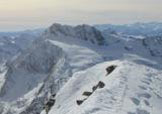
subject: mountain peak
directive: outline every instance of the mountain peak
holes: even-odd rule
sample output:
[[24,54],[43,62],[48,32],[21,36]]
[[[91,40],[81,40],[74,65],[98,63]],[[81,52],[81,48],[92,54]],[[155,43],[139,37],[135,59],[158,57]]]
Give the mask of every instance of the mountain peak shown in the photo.
[[63,25],[56,23],[55,23],[46,31],[48,31],[47,34],[51,34],[57,36],[57,37],[60,36],[75,38],[75,39],[77,38],[82,40],[91,42],[92,44],[103,45],[104,45],[105,41],[104,37],[102,36],[101,32],[94,27],[89,25],[84,24],[82,25],[78,25],[74,27],[72,26],[67,25]]

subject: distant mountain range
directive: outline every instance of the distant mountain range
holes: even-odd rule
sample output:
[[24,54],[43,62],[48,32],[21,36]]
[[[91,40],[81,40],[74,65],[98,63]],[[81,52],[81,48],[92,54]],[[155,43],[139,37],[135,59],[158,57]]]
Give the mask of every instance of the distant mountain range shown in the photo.
[[162,35],[162,23],[154,22],[150,23],[137,23],[131,24],[117,25],[107,24],[99,25],[95,25],[96,28],[102,31],[114,31],[119,33],[123,33],[123,34],[140,36],[141,35],[147,36],[154,35]]

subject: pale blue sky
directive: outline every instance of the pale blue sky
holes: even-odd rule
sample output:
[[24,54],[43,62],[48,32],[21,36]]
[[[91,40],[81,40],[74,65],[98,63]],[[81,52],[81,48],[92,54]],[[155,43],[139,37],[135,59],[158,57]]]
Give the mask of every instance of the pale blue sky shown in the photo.
[[161,13],[162,9],[162,0],[0,0],[0,31],[13,30],[19,30],[23,29],[32,28],[46,27],[50,25],[55,22],[59,23],[76,25],[77,24],[87,23],[90,24],[100,24],[109,23],[118,24],[138,22],[143,22],[160,21],[161,23],[162,17]]

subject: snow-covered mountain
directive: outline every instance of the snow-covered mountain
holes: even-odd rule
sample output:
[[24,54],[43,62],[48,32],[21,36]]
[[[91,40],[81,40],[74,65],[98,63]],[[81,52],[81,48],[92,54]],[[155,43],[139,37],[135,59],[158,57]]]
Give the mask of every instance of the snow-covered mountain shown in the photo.
[[154,22],[150,22],[152,23],[136,23],[132,24],[116,25],[109,24],[99,25],[94,26],[98,29],[102,31],[108,32],[109,31],[114,31],[125,34],[130,35],[143,36],[147,36],[162,35],[162,23]]
[[[161,96],[162,78],[161,76],[162,72],[157,69],[141,64],[137,64],[133,62],[125,60],[116,60],[118,61],[105,62],[97,65],[84,71],[78,72],[74,74],[74,75],[62,89],[58,93],[56,97],[56,103],[48,114],[105,114],[161,114],[161,110],[162,100]],[[105,69],[112,65],[117,65],[116,69],[110,74],[106,76],[107,73]],[[95,91],[91,90],[100,82],[104,82],[105,86],[97,89]],[[79,100],[84,101],[79,106],[76,101],[81,101]],[[43,111],[41,114],[45,114]]]
[[40,30],[33,30],[33,31],[31,30],[19,32],[8,32],[10,33],[6,32],[0,33],[0,53],[1,51],[0,56],[0,64],[4,62],[19,53],[23,50],[27,48],[31,43],[32,42],[40,36],[43,31],[42,29]]
[[75,39],[77,38],[78,41],[78,39],[87,41],[93,43],[91,44],[104,45],[105,42],[103,37],[100,31],[99,31],[93,27],[88,25],[79,25],[74,27],[66,25],[62,25],[57,23],[56,23],[52,25],[46,32],[47,35],[54,35],[55,37],[59,37],[60,40],[63,37],[67,37]]
[[87,25],[70,26],[58,24],[54,24],[46,30],[39,38],[35,39],[33,43],[11,59],[5,64],[1,64],[0,68],[2,69],[0,73],[0,114],[46,114],[47,107],[50,99],[54,96],[55,103],[48,111],[49,114],[127,114],[161,114],[162,110],[161,108],[162,102],[162,64],[162,44],[161,46],[162,37],[153,36],[147,37],[149,38],[117,33],[119,32],[110,31],[102,33],[94,27]]
[[30,29],[22,31],[17,31],[13,32],[15,31],[9,32],[0,32],[0,36],[11,36],[9,37],[13,36],[11,37],[15,36],[13,37],[18,36],[24,34],[28,34],[37,36],[42,34],[43,31],[44,33],[45,28],[40,28],[38,29],[31,29],[30,31]]
[[[87,25],[79,26],[77,30],[82,30],[78,33],[82,36],[78,36],[74,33],[74,36],[71,36],[71,34],[76,31],[75,28],[69,27],[71,26],[65,28],[73,30],[69,35],[64,34],[57,30],[62,29],[64,30],[65,26],[54,24],[39,38],[34,41],[30,46],[30,47],[25,50],[23,50],[20,54],[16,56],[6,64],[6,68],[7,72],[3,76],[3,83],[1,87],[0,96],[1,101],[2,105],[1,107],[3,113],[15,113],[15,114],[19,113],[24,114],[33,113],[37,113],[41,111],[44,102],[47,97],[52,93],[56,93],[72,75],[74,71],[75,72],[79,70],[84,69],[102,60],[102,57],[92,50],[83,45],[93,45],[97,46],[101,45],[101,40],[104,40],[100,32],[93,27]],[[68,39],[63,42],[58,42],[64,39]],[[54,34],[52,30],[54,30],[56,29],[56,34]],[[75,42],[81,43],[79,45],[75,44]],[[32,107],[37,104],[38,106]],[[95,42],[91,42],[92,39]],[[70,41],[66,43],[65,41]],[[85,39],[88,37],[89,39]]]

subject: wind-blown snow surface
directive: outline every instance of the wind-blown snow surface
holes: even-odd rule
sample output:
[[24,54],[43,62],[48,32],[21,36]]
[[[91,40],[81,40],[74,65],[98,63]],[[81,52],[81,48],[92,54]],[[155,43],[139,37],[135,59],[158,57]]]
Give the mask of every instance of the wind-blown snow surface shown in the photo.
[[[162,111],[160,108],[162,101],[162,95],[161,90],[162,86],[162,71],[161,62],[162,48],[161,43],[157,42],[162,38],[150,39],[140,38],[138,37],[118,34],[111,32],[103,34],[93,27],[86,25],[82,25],[74,27],[68,26],[67,25],[53,24],[41,37],[33,42],[28,49],[22,51],[22,53],[16,56],[5,65],[0,66],[2,72],[0,72],[1,79],[0,86],[0,114],[37,114],[39,113],[44,114],[43,106],[52,94],[56,94],[56,103],[49,112],[49,114],[77,114],[75,113],[84,114],[160,114]],[[79,106],[76,104],[76,100],[84,99],[83,92],[86,91],[92,91],[92,87],[96,85],[99,81],[103,81],[106,86],[101,89],[97,89],[83,104]],[[110,75],[106,76],[106,68],[111,65],[116,65],[117,67]],[[152,45],[157,45],[156,47]]]
[[[136,64],[133,62],[125,60],[120,61],[118,59],[117,61],[105,62],[97,65],[93,67],[86,70],[75,73],[71,79],[66,84],[58,93],[56,97],[56,104],[52,109],[49,114],[106,114],[161,114],[162,110],[161,108],[162,102],[162,71],[140,64]],[[98,83],[99,81],[103,81],[106,85],[103,89],[99,89],[94,92],[83,104],[79,106],[76,104],[76,100],[83,99],[83,92],[88,91],[92,92],[92,87]],[[111,65],[117,65],[117,67],[112,73],[107,76],[105,69]],[[41,114],[45,114],[43,111]]]

